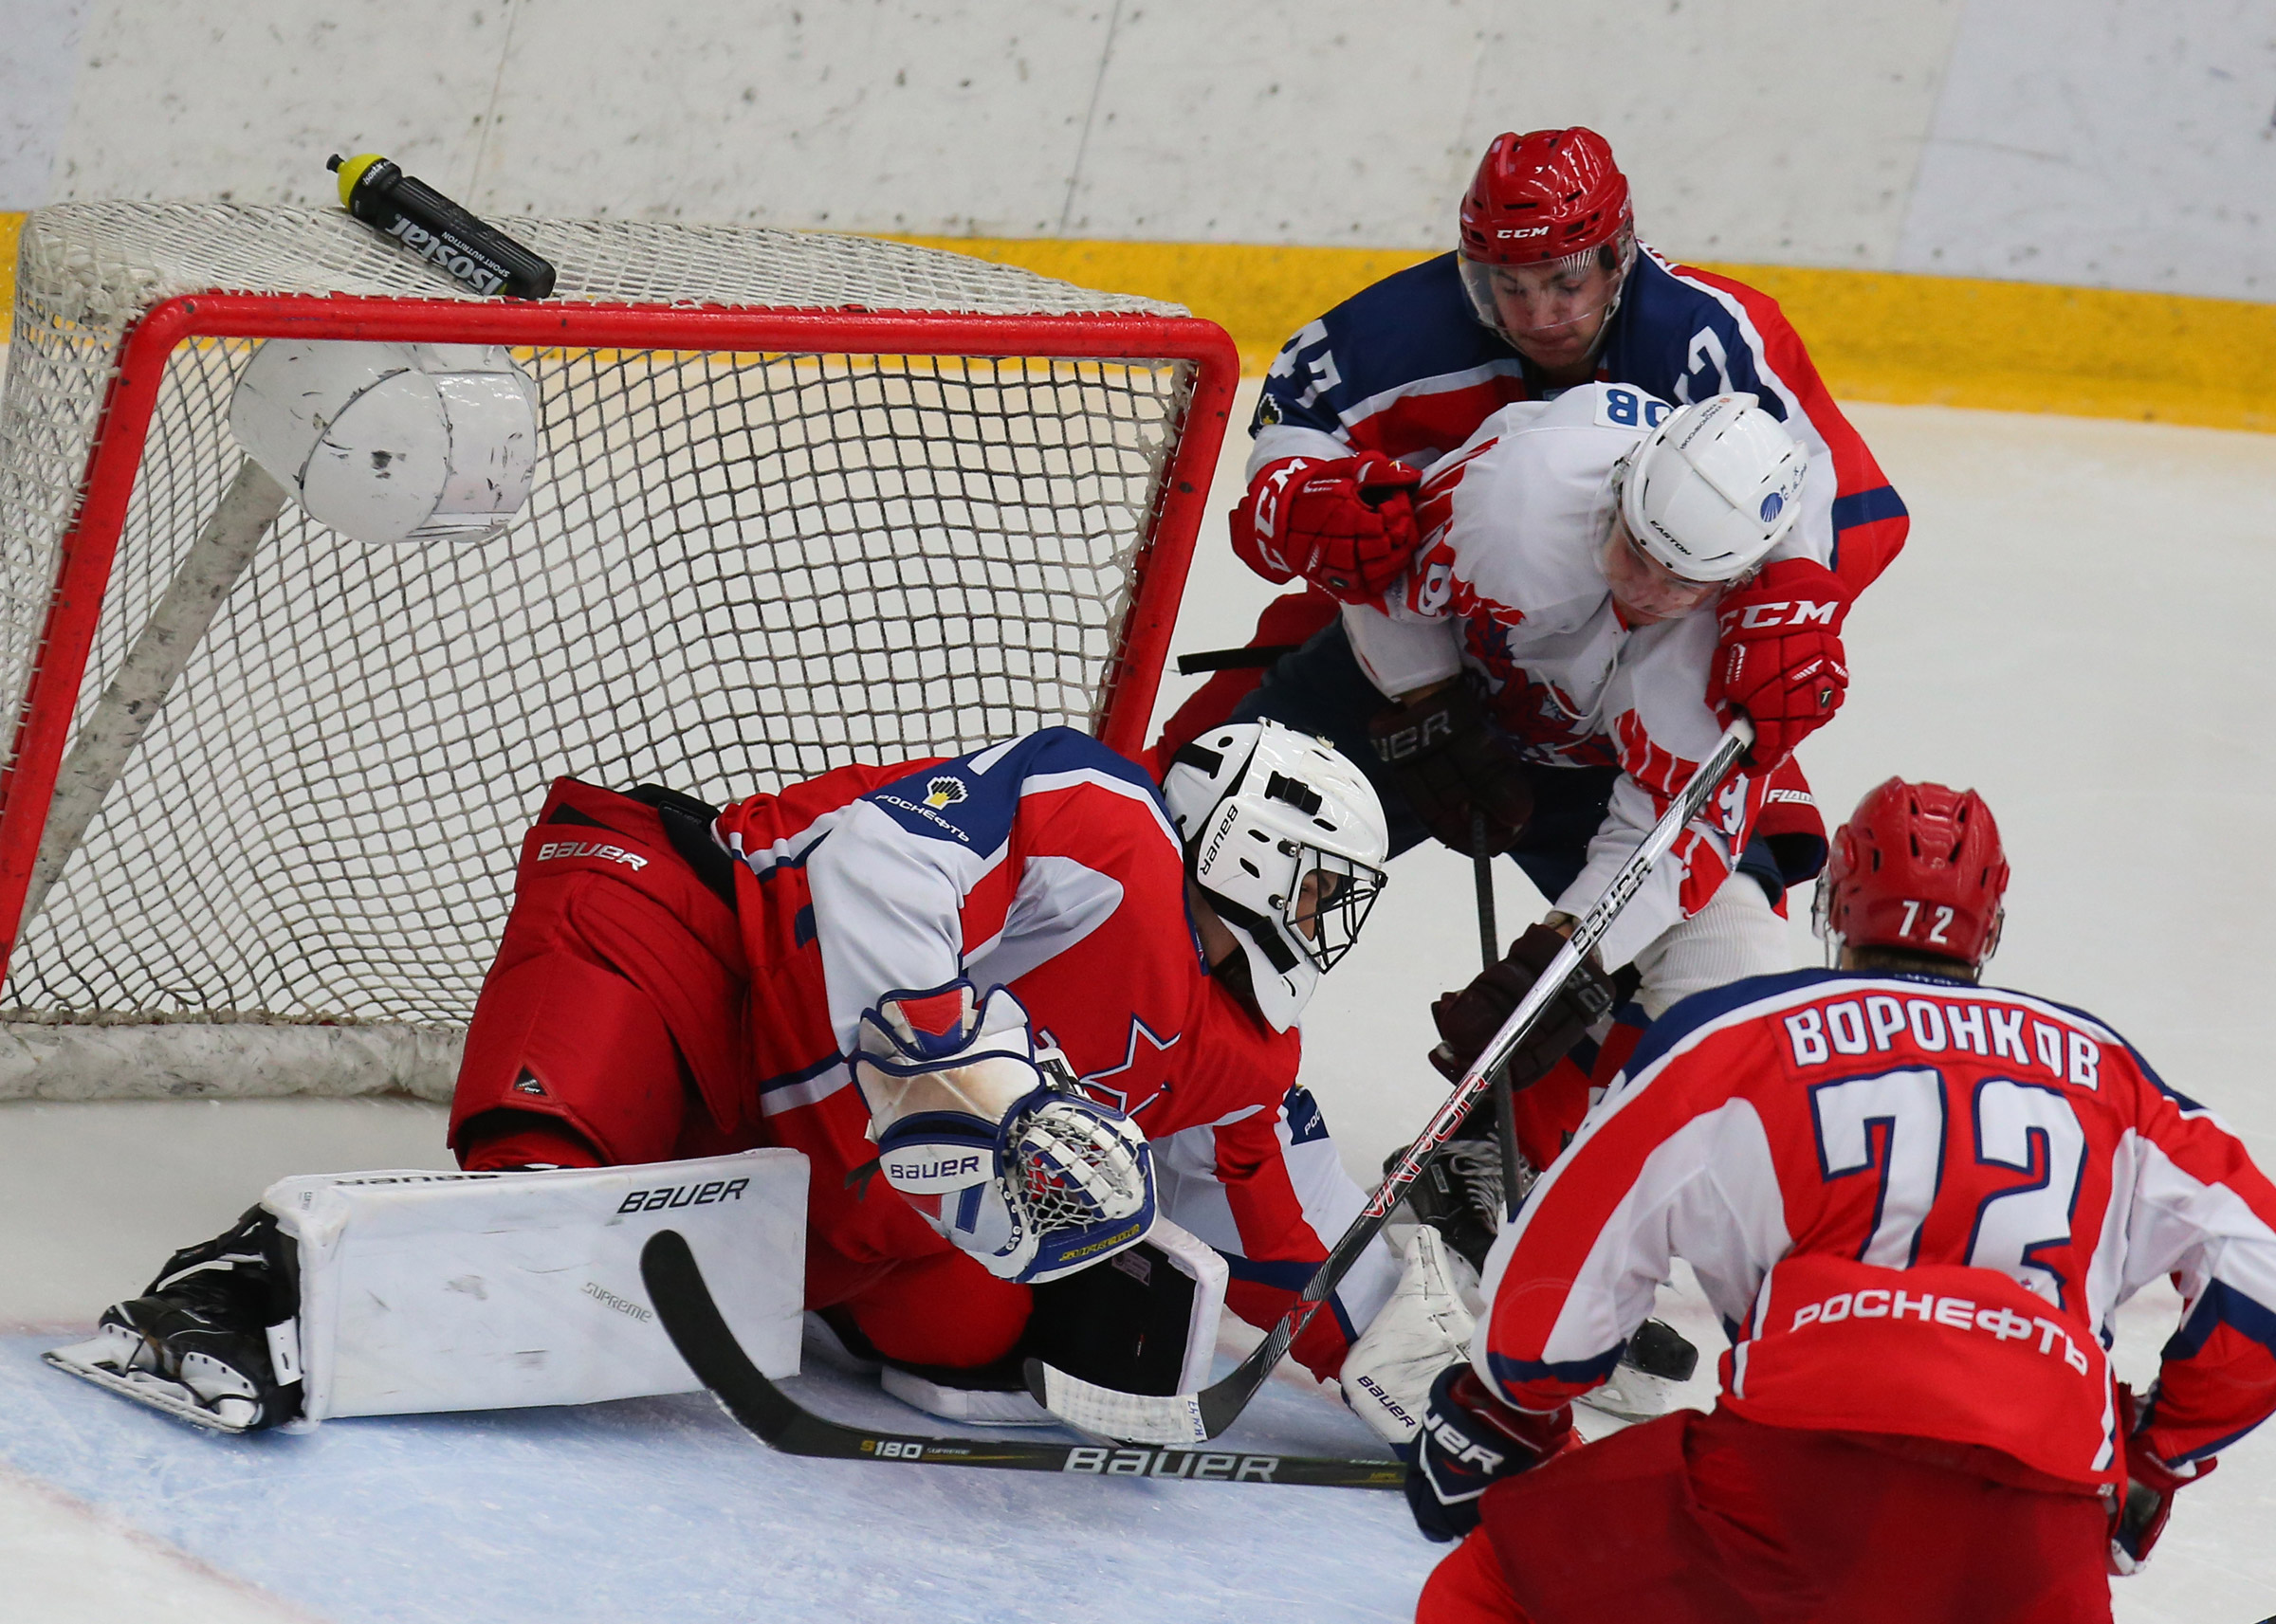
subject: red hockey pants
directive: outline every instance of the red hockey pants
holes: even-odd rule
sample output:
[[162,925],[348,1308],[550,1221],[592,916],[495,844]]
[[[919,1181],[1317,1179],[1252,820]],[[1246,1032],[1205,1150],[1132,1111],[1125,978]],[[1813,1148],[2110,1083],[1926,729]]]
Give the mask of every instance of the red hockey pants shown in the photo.
[[1680,1624],[2077,1624],[2110,1619],[2102,1503],[2095,1494],[2012,1487],[1952,1466],[1892,1454],[1846,1434],[1767,1426],[1728,1414],[1683,1411],[1624,1431],[1487,1491],[1483,1524],[1434,1570],[1418,1603],[1417,1624],[1592,1624],[1623,1617]]

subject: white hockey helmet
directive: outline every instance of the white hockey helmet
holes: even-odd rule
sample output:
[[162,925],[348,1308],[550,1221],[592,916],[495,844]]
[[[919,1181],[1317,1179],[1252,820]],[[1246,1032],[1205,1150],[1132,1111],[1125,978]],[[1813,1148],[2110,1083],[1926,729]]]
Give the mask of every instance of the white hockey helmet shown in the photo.
[[1276,1031],[1293,1027],[1319,980],[1353,945],[1384,881],[1389,832],[1380,799],[1366,776],[1331,746],[1270,721],[1221,725],[1178,751],[1164,780],[1164,796],[1185,848],[1188,869],[1244,952],[1258,1010]]
[[1700,583],[1731,581],[1752,570],[1786,535],[1796,520],[1808,457],[1784,426],[1760,408],[1753,394],[1735,392],[1677,409],[1625,455],[1619,469],[1621,515],[1629,533],[1649,557],[1680,578]]

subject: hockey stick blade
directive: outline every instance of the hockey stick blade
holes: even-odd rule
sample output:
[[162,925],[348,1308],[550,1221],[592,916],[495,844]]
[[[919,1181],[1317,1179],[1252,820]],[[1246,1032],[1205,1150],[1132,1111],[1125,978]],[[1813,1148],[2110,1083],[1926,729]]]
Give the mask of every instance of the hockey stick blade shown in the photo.
[[1753,742],[1753,727],[1744,717],[1735,721],[1584,918],[1574,925],[1570,937],[1370,1197],[1263,1342],[1231,1373],[1199,1393],[1164,1396],[1138,1395],[1097,1387],[1032,1358],[1024,1365],[1029,1391],[1045,1407],[1079,1430],[1142,1444],[1195,1445],[1217,1438],[1235,1421],[1315,1313],[1381,1230],[1400,1198],[1453,1135],[1456,1127],[1644,882],[1652,866],[1673,846],[1686,824],[1700,812]]
[[780,1452],[816,1458],[1179,1481],[1220,1481],[1397,1490],[1404,1485],[1405,1467],[1397,1461],[1349,1460],[1257,1452],[1163,1450],[915,1435],[871,1431],[832,1421],[803,1408],[752,1363],[722,1316],[684,1236],[668,1229],[656,1232],[643,1247],[641,1268],[652,1305],[679,1353],[725,1411],[743,1428]]

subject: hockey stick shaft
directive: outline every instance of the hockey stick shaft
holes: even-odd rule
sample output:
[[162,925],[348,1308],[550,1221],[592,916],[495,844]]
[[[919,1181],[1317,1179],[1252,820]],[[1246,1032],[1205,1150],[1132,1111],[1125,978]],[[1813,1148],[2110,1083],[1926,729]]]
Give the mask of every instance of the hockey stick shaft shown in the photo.
[[[1501,957],[1492,864],[1494,853],[1487,848],[1487,816],[1481,809],[1473,812],[1473,864],[1481,953],[1481,969],[1490,971]],[[1514,1091],[1505,1071],[1495,1078],[1493,1087],[1496,1137],[1501,1166],[1503,1221],[1514,1216],[1519,1196],[1519,1152],[1517,1143]]]
[[1110,1414],[1123,1426],[1142,1423],[1166,1434],[1155,1441],[1213,1439],[1230,1426],[1381,1230],[1405,1190],[1430,1162],[1486,1087],[1635,895],[1655,863],[1672,848],[1686,825],[1702,810],[1753,742],[1753,727],[1743,716],[1735,721],[1569,936],[1568,940],[1397,1162],[1265,1339],[1235,1370],[1199,1394],[1157,1399],[1091,1391],[1100,1417],[1070,1416],[1064,1401],[1079,1394],[1075,1384],[1030,1360],[1030,1388],[1056,1413],[1094,1431],[1113,1431],[1097,1423]]
[[[1644,882],[1655,863],[1672,848],[1687,824],[1701,811],[1753,742],[1753,725],[1742,717],[1732,723],[1703,763],[1572,931],[1570,937],[1393,1168],[1387,1173],[1353,1228],[1373,1219],[1378,1226],[1448,1138],[1462,1117],[1594,949]],[[1309,1298],[1319,1282],[1317,1274],[1304,1290]]]
[[806,1410],[752,1363],[720,1311],[684,1236],[669,1229],[656,1232],[642,1249],[641,1270],[652,1305],[683,1359],[736,1422],[780,1452],[817,1458],[1175,1481],[1232,1482],[1398,1490],[1404,1483],[1406,1469],[1396,1461],[1348,1460],[1256,1452],[1071,1445],[1026,1440],[942,1437],[878,1432],[838,1423]]

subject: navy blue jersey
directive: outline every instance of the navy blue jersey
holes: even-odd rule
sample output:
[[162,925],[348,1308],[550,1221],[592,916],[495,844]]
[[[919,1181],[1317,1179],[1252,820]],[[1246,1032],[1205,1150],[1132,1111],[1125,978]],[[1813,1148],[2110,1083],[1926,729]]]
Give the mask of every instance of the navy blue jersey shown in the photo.
[[[1283,347],[1268,374],[1252,429],[1256,443],[1249,473],[1288,455],[1338,456],[1372,449],[1422,467],[1463,443],[1488,415],[1508,403],[1555,394],[1515,349],[1478,320],[1462,286],[1457,254],[1447,253],[1381,280],[1303,328]],[[1801,442],[1812,460],[1800,519],[1779,556],[1813,557],[1843,573],[1854,591],[1865,587],[1901,549],[1909,524],[1905,508],[1863,441],[1834,403],[1776,301],[1740,283],[1667,262],[1641,244],[1598,357],[1597,381],[1626,383],[1680,405],[1727,392],[1750,392]]]

